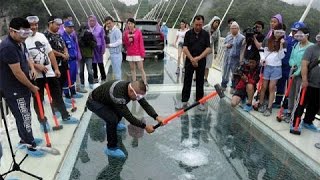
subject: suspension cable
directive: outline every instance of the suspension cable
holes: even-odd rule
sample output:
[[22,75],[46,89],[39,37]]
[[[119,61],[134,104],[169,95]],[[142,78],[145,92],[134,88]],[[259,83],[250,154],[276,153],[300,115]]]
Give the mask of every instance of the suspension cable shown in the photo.
[[142,1],[143,0],[140,0],[139,4],[135,13],[134,18],[135,20],[137,18],[138,12],[140,8]]
[[80,27],[80,22],[72,8],[69,2],[67,1],[69,0],[65,0],[67,3],[70,9],[78,24]]
[[49,15],[52,16],[52,15],[46,4],[44,0],[42,0],[42,2]]
[[221,20],[219,25],[218,28],[219,29],[224,19],[229,11],[229,10],[231,7],[234,1],[235,0],[231,0],[231,1],[224,15]]
[[165,1],[163,0],[163,2],[159,12],[156,18],[157,19],[158,19],[160,15],[162,10],[163,10],[163,8],[165,5]]
[[99,8],[103,16],[108,16],[108,14],[104,11],[102,5],[101,7],[101,3],[97,0],[96,0],[98,8]]
[[92,15],[94,14],[88,2],[88,0],[85,0],[86,3],[89,8],[90,11]]
[[114,6],[111,0],[109,0],[112,6],[118,20],[118,21],[122,21],[121,20],[117,12],[117,11]]
[[79,3],[86,16],[87,18],[88,16],[88,15],[83,6],[80,0],[78,0]]
[[190,22],[191,25],[194,18],[197,14],[204,0],[201,0],[201,1],[197,9]]
[[175,22],[173,26],[172,27],[173,29],[178,21],[178,19],[179,19],[182,12],[185,6],[188,1],[189,0],[185,0],[185,2],[182,8],[181,9],[179,14],[178,17],[177,17]]
[[163,13],[161,18],[160,21],[161,22],[168,8],[171,1],[172,0],[169,0],[164,12]]
[[304,12],[299,21],[302,22],[304,21],[310,10],[311,6],[312,5],[314,0],[310,0],[310,1]]
[[102,24],[102,20],[99,13],[97,11],[92,1],[93,0],[90,0],[90,1],[92,8],[95,12],[96,18],[97,16],[100,21]]
[[161,1],[157,3],[151,17],[151,19],[155,19],[156,17],[157,12],[158,8],[162,1],[162,0]]
[[97,4],[96,0],[93,0],[93,3],[92,3],[95,7],[96,8],[97,12],[100,16],[103,22],[104,17],[103,12],[102,14]]
[[165,22],[167,23],[173,11],[173,10],[175,7],[178,1],[179,0],[175,0],[177,1],[174,3],[174,5],[171,10]]

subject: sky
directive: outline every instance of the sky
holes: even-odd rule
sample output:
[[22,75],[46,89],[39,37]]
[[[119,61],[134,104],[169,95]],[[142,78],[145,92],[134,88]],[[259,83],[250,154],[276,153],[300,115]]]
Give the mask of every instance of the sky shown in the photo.
[[118,0],[121,2],[125,3],[127,6],[137,4],[138,0]]

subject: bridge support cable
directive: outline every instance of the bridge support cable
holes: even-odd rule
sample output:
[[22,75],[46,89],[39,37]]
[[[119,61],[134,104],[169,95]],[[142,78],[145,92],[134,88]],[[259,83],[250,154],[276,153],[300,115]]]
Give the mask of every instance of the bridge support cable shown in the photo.
[[201,1],[197,9],[192,18],[190,22],[191,25],[194,18],[197,14],[204,0],[201,0]]
[[157,16],[156,19],[159,19],[159,17],[161,13],[161,11],[162,11],[166,1],[165,0],[161,1],[163,2],[162,5],[159,6],[161,7]]
[[218,30],[222,24],[222,23],[230,9],[234,1],[235,0],[231,0],[230,4],[229,5],[222,18],[218,27]]
[[98,20],[99,18],[100,22],[101,23],[102,23],[102,19],[98,13],[92,1],[93,0],[89,0],[91,4],[92,8],[95,13],[94,13]]
[[162,20],[168,8],[171,1],[172,0],[168,0],[168,3],[161,17],[160,22],[162,22]]
[[185,6],[188,1],[189,0],[185,0],[185,1],[179,13],[178,17],[177,17],[175,22],[173,26],[171,27],[174,28],[175,28],[175,26],[179,19],[181,15],[182,11],[183,11]]
[[83,10],[86,17],[87,19],[88,15],[86,11],[85,11],[84,7],[81,2],[82,1],[78,0],[79,3],[82,9]]
[[161,3],[161,1],[157,3],[153,10],[151,14],[150,19],[154,19],[155,17],[156,12],[157,14],[157,10],[159,6],[159,3]]
[[157,5],[155,6],[146,14],[144,18],[146,19],[150,19],[152,15],[152,13],[156,10],[154,9],[158,6]]
[[105,12],[101,6],[100,2],[98,0],[94,0],[96,1],[96,4],[99,10],[100,14],[104,17],[108,16]]
[[167,23],[176,5],[178,1],[179,0],[176,0],[176,1],[173,6],[165,22]]
[[100,9],[96,0],[92,0],[94,5],[97,10],[97,11],[100,15],[102,21],[104,21],[104,16]]
[[46,4],[44,0],[42,0],[42,2],[46,10],[51,17],[52,15]]
[[92,15],[94,15],[94,14],[88,2],[88,0],[85,0],[86,3]]
[[113,18],[114,19],[115,19],[105,8],[100,1],[98,1],[101,7],[105,13],[107,15]]
[[80,22],[72,8],[68,0],[65,0],[68,6],[72,13],[78,24],[80,27]]
[[136,19],[141,5],[142,1],[143,0],[140,0],[139,4],[138,5],[137,9],[134,16],[134,19]]
[[118,21],[122,21],[121,20],[117,12],[117,11],[114,6],[111,0],[109,0],[111,4],[116,15]]
[[310,0],[308,5],[305,10],[299,21],[302,22],[304,21],[310,10],[311,6],[312,5],[314,0]]

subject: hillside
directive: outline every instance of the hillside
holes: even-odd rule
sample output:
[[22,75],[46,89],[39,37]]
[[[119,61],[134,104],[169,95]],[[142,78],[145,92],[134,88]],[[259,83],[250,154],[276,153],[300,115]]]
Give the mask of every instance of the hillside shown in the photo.
[[[295,6],[279,0],[235,0],[226,18],[235,17],[242,28],[243,29],[253,24],[257,20],[263,20],[267,25],[265,30],[267,31],[269,22],[271,16],[277,13],[281,13],[283,16],[285,24],[290,27],[293,22],[299,20],[306,6]],[[0,0],[1,5],[0,10],[0,35],[6,34],[6,25],[11,17],[20,16],[32,12],[40,17],[41,22],[46,22],[48,14],[40,0]],[[205,22],[208,23],[211,18],[215,15],[222,17],[230,1],[230,0],[205,0],[198,13],[205,15]],[[45,0],[52,14],[59,16],[61,16],[66,12],[71,13],[65,0]],[[136,10],[138,5],[128,6],[116,0],[112,0],[112,1],[122,20],[126,19],[133,16]],[[315,9],[312,9],[307,17],[305,22],[310,27],[313,37],[319,31],[320,23],[318,20],[319,11]],[[190,22],[197,7],[201,0],[188,0],[187,4],[178,21],[178,22],[183,19]],[[78,0],[69,0],[80,21],[86,21],[85,15],[80,5]],[[174,23],[185,0],[178,0],[176,7],[167,22],[170,28]],[[149,0],[149,4],[145,0],[142,4],[141,12],[139,12],[139,18],[143,17],[143,12],[148,12],[159,0]],[[116,17],[109,0],[104,1],[100,0],[104,7],[115,17]],[[175,0],[171,0],[167,11],[162,21],[166,21],[169,13],[175,2]],[[86,12],[92,14],[84,0],[80,0],[82,3]],[[225,20],[221,27],[224,35],[227,32]],[[46,27],[46,23],[41,23],[40,26],[42,30]],[[177,23],[176,28],[179,27]],[[89,3],[91,7],[93,5]],[[168,0],[165,5],[166,7]]]

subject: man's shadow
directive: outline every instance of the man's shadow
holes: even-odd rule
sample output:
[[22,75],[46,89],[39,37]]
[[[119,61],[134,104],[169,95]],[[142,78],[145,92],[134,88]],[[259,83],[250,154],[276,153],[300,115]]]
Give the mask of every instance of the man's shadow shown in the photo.
[[118,144],[119,148],[123,151],[126,156],[125,158],[120,158],[109,156],[108,157],[108,164],[99,172],[97,177],[95,178],[98,180],[118,180],[122,179],[120,175],[124,165],[128,157],[128,152],[126,148],[123,143],[122,139],[125,138],[125,133],[118,133],[118,137],[117,135],[118,140]]

